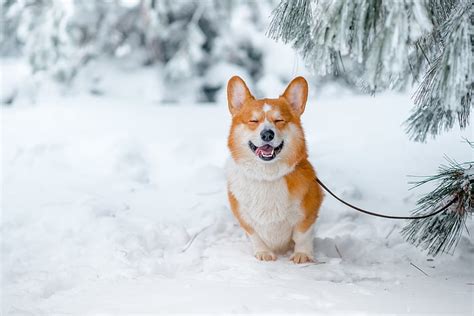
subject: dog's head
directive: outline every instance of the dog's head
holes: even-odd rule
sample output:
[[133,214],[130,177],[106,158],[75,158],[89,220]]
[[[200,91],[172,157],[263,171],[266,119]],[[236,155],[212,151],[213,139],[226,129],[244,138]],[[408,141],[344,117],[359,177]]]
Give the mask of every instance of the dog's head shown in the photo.
[[232,123],[228,143],[233,159],[238,163],[244,163],[248,165],[257,163],[262,164],[281,164],[292,167],[307,156],[304,135],[301,125],[300,117],[305,108],[309,86],[303,77],[298,77],[292,80],[282,95],[276,99],[255,99],[252,95],[244,81],[239,77],[235,76],[229,80],[227,90],[228,104],[232,119]]

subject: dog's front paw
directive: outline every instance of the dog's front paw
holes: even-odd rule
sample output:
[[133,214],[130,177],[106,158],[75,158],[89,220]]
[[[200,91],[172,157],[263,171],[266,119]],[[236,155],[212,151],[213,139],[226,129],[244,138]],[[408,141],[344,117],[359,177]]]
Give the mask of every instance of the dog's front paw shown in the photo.
[[290,258],[295,264],[299,264],[311,262],[314,262],[314,259],[309,255],[305,253],[299,252],[295,252]]
[[259,260],[264,261],[275,261],[277,257],[271,252],[269,251],[258,251],[255,253],[255,257]]

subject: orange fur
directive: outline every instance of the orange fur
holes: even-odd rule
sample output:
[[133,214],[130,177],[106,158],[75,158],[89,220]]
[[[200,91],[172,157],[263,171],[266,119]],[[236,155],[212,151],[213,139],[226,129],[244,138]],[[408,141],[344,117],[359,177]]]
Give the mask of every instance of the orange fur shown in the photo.
[[319,185],[315,182],[316,174],[310,163],[304,158],[296,167],[294,171],[285,177],[290,195],[294,198],[302,200],[302,207],[304,211],[304,217],[302,221],[298,223],[297,228],[300,232],[304,232],[311,227],[312,224],[316,221],[323,198],[323,193]]

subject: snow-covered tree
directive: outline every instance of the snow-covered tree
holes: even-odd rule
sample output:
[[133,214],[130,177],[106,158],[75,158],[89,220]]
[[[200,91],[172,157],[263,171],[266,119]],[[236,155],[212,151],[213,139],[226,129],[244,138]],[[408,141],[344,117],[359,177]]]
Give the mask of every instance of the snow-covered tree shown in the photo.
[[187,80],[192,81],[196,88],[196,100],[209,101],[215,100],[216,92],[224,87],[225,81],[221,74],[216,81],[216,64],[230,64],[242,69],[255,81],[259,78],[263,63],[262,57],[264,52],[259,42],[250,37],[251,32],[241,36],[240,31],[233,23],[242,10],[252,11],[252,16],[244,22],[262,33],[265,26],[262,22],[269,17],[264,13],[270,11],[272,0],[253,2],[208,0],[204,1],[197,0],[181,1],[168,0],[106,1],[78,1],[31,0],[19,1],[2,0],[2,24],[0,54],[5,55],[21,52],[28,59],[33,73],[49,73],[61,82],[70,83],[85,65],[92,60],[102,57],[110,59],[137,56],[143,66],[160,63],[165,83],[172,87],[181,86]]
[[407,121],[407,128],[410,136],[419,141],[425,141],[429,134],[436,135],[443,129],[451,129],[456,119],[461,129],[468,125],[470,111],[472,107],[473,67],[472,41],[473,25],[470,21],[474,20],[472,3],[468,0],[401,0],[395,1],[373,0],[336,1],[330,0],[283,0],[275,10],[269,33],[271,37],[293,44],[295,48],[301,52],[309,66],[318,74],[323,75],[329,74],[343,76],[353,85],[366,87],[372,92],[394,87],[401,87],[420,81],[415,97],[416,106],[412,115]]
[[[201,94],[199,99],[206,101],[214,101],[215,93],[224,87],[227,77],[210,80],[208,74],[210,70],[215,77],[214,67],[221,63],[229,63],[244,68],[253,79],[257,79],[260,74],[255,70],[263,68],[261,57],[263,53],[258,44],[248,40],[249,33],[244,40],[235,34],[236,30],[232,24],[235,14],[244,7],[251,7],[255,3],[249,2],[209,0],[211,1],[158,1],[155,8],[145,10],[148,12],[149,24],[144,28],[145,39],[149,48],[148,50],[151,60],[158,60],[164,64],[164,74],[166,79],[172,86],[189,78],[199,83]],[[257,27],[263,17],[259,16],[253,21],[247,21]]]
[[[474,12],[471,0],[355,0],[351,1],[337,0],[282,0],[273,13],[273,18],[268,33],[272,38],[293,44],[316,74],[341,76],[352,85],[374,92],[390,88],[402,88],[413,85],[417,86],[414,98],[415,108],[406,122],[409,136],[416,141],[425,141],[428,135],[436,136],[443,130],[451,129],[456,121],[461,129],[469,125],[469,118],[472,107],[473,69],[473,28]],[[416,214],[425,214],[440,208],[449,203],[447,211],[432,217],[413,221],[405,228],[404,233],[408,240],[429,249],[429,253],[435,255],[441,251],[446,252],[455,245],[464,227],[464,220],[474,213],[474,161],[463,163],[454,163],[440,168],[440,173],[418,184],[439,181],[437,189],[419,200]]]
[[416,140],[423,141],[428,134],[437,135],[443,130],[452,128],[456,120],[461,128],[465,128],[469,123],[470,112],[473,106],[472,101],[472,91],[474,84],[473,74],[474,30],[474,10],[471,1],[457,1],[437,0],[430,3],[431,17],[434,27],[433,31],[421,37],[417,42],[418,59],[424,63],[426,67],[420,68],[422,80],[418,87],[414,99],[416,106],[412,114],[407,121],[409,134]]

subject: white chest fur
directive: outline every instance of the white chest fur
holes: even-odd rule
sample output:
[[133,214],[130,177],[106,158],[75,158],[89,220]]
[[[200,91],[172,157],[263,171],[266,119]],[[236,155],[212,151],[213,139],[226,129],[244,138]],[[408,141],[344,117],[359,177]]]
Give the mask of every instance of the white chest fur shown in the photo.
[[292,232],[295,225],[301,220],[303,213],[300,207],[301,201],[293,199],[290,196],[286,182],[283,176],[276,179],[268,180],[260,180],[250,176],[248,171],[241,168],[249,166],[238,166],[231,158],[227,165],[227,176],[229,189],[238,201],[239,207],[239,212],[243,220],[253,228],[265,242],[268,246],[275,250],[286,248],[290,241]]

